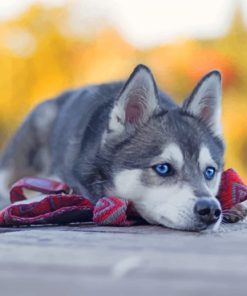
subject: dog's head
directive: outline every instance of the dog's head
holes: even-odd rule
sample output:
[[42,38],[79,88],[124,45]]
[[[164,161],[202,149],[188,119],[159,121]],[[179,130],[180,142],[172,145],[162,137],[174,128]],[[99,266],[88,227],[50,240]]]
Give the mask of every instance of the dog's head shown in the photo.
[[221,207],[216,197],[219,187],[223,165],[224,146],[221,125],[221,77],[219,71],[213,71],[203,77],[191,94],[184,102],[181,107],[168,107],[169,103],[161,99],[162,94],[158,92],[153,76],[147,67],[139,65],[129,78],[114,105],[110,114],[108,130],[105,135],[103,148],[106,157],[111,164],[109,168],[112,180],[108,193],[132,200],[137,210],[148,222],[163,225],[171,228],[189,230],[202,230],[208,228],[217,228],[221,220]]

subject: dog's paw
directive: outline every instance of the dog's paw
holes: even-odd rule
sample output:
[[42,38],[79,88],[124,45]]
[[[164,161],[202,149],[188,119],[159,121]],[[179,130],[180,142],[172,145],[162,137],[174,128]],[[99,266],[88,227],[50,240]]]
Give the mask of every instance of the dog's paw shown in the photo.
[[241,203],[237,204],[229,210],[223,211],[223,222],[230,223],[234,223],[238,222],[242,220],[247,216],[247,212],[245,207],[241,204],[239,204]]

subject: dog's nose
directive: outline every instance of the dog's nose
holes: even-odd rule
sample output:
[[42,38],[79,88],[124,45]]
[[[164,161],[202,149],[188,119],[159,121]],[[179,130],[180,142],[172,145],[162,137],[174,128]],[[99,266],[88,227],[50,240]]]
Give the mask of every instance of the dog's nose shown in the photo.
[[196,203],[194,209],[195,214],[197,215],[200,220],[208,225],[209,225],[216,222],[220,217],[221,213],[221,210],[219,206],[216,201],[210,198],[200,198]]

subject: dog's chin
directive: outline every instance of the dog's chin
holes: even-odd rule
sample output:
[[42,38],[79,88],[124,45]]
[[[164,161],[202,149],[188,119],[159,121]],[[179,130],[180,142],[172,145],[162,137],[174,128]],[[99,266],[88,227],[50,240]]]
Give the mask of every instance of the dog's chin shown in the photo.
[[160,225],[171,229],[183,231],[187,231],[198,232],[206,230],[208,227],[206,224],[199,221],[196,221],[192,219],[193,220],[189,221],[188,220],[181,223],[177,223],[166,218],[167,217],[162,216],[160,220]]
[[195,232],[208,233],[216,232],[219,230],[222,220],[222,215],[215,223],[209,224],[209,225],[197,219],[192,219],[191,221],[187,221],[181,225],[182,224],[177,225],[176,223],[173,223],[173,225],[170,223],[164,223],[164,225],[163,226],[179,230]]
[[178,224],[178,221],[175,222],[171,220],[167,217],[163,216],[153,218],[149,216],[150,217],[143,217],[145,220],[151,224],[154,224],[162,226],[166,228],[182,231],[198,232],[209,233],[213,232],[217,232],[221,223],[222,219],[220,216],[220,218],[217,222],[209,225],[206,224],[193,217],[191,220],[187,219],[185,220],[187,221],[180,221]]
[[223,217],[222,215],[221,215],[217,222],[216,222],[212,224],[208,225],[206,229],[200,230],[204,233],[208,233],[217,232],[219,230]]
[[181,231],[200,232],[206,233],[217,232],[219,228],[219,223],[215,223],[208,225],[202,222],[194,222],[183,224],[184,225],[173,223],[167,223],[167,221],[161,221],[163,222],[158,224],[160,225],[167,228]]

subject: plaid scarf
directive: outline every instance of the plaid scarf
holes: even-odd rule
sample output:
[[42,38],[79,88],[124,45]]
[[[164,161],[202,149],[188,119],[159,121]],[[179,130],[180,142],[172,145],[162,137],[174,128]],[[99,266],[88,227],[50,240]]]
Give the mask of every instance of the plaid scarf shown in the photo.
[[[9,226],[35,225],[54,224],[58,225],[79,222],[93,222],[99,225],[104,225],[127,226],[146,223],[141,217],[135,209],[132,203],[128,200],[116,197],[103,197],[94,205],[90,200],[80,195],[70,193],[70,188],[67,184],[41,178],[27,177],[16,182],[12,187],[10,191],[10,200],[12,204],[0,212],[0,226],[4,227]],[[247,199],[247,187],[236,172],[232,169],[228,169],[222,175],[221,184],[217,198],[219,199],[223,210],[223,219],[227,222],[234,223],[245,217],[246,213],[245,209],[241,203]],[[31,199],[27,200],[23,190],[24,188],[33,190],[43,194]]]

